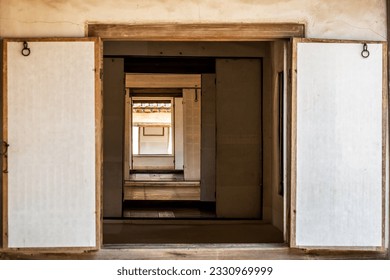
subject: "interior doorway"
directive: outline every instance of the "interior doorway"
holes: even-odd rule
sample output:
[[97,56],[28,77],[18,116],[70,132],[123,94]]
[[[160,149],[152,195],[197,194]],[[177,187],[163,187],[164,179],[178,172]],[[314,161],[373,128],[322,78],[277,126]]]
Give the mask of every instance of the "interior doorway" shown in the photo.
[[[105,243],[135,243],[146,238],[151,242],[183,242],[179,235],[199,231],[202,225],[207,225],[209,235],[200,234],[201,238],[188,242],[218,242],[218,231],[241,232],[237,240],[219,237],[220,242],[284,242],[284,195],[277,192],[280,187],[277,172],[280,166],[276,135],[279,118],[275,113],[279,102],[274,102],[276,93],[274,75],[284,70],[285,42],[199,43],[189,42],[141,42],[139,46],[147,46],[152,55],[140,55],[136,42],[105,42],[105,57],[107,65],[115,64],[122,77],[117,81],[125,95],[122,101],[124,117],[122,135],[124,151],[122,161],[123,179],[120,189],[122,198],[113,216],[106,212],[105,219]],[[139,119],[136,114],[149,110],[149,117],[160,105],[170,117],[161,122],[148,123]],[[188,77],[195,77],[200,82],[190,85],[181,85]],[[122,236],[132,236],[131,240],[111,233],[121,227]],[[158,224],[162,234],[155,238],[152,230]],[[187,56],[167,54],[174,48],[179,50]],[[169,195],[169,187],[180,185],[180,190],[173,191],[174,195]],[[175,77],[177,83],[167,87],[168,77]],[[182,132],[176,124],[181,122],[177,112],[182,112]],[[180,136],[182,140],[182,158],[180,154]],[[150,149],[152,141],[159,144]],[[187,192],[191,187],[199,192]],[[167,233],[171,231],[176,232],[171,236]],[[193,133],[196,127],[200,133]],[[111,66],[104,65],[105,71]],[[199,168],[189,168],[191,164]]]
[[125,170],[123,218],[152,218],[159,219],[190,218],[213,217],[215,212],[200,202],[200,169],[201,165],[200,156],[201,118],[200,114],[201,102],[201,75],[170,74],[126,73],[125,138]]
[[165,97],[138,97],[131,96],[129,102],[131,106],[128,111],[132,115],[128,118],[131,120],[129,132],[129,146],[128,148],[131,152],[129,166],[130,179],[136,179],[131,175],[140,172],[148,172],[153,173],[153,171],[171,171],[175,170],[175,160],[182,161],[182,154],[176,155],[174,147],[175,144],[174,139],[175,136],[174,121],[175,106],[173,98]]

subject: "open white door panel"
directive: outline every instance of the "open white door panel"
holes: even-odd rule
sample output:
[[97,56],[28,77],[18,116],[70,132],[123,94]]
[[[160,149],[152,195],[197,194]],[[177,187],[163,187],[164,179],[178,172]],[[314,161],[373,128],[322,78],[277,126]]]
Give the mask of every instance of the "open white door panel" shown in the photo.
[[3,158],[4,173],[3,180],[3,240],[5,248],[88,248],[95,249],[100,246],[100,228],[101,139],[100,60],[100,42],[97,38],[59,39],[48,39],[4,40],[4,92],[3,96],[4,142],[9,144],[6,154]]
[[384,250],[385,222],[387,106],[387,65],[386,61],[387,47],[383,42],[361,42],[326,40],[294,39],[292,49],[292,78],[291,153],[292,157],[291,180],[291,246],[301,248],[357,249],[368,250]]
[[201,154],[200,150],[201,140],[201,95],[198,89],[183,89],[183,130],[184,138],[183,136],[184,154],[184,180],[193,181],[200,181],[200,168]]

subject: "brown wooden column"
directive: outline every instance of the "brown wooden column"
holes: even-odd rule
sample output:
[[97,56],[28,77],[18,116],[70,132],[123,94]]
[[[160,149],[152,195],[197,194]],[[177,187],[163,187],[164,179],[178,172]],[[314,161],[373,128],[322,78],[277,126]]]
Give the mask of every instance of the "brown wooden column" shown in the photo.
[[103,103],[104,107],[103,112],[103,154],[103,216],[107,218],[118,217],[122,217],[122,199],[123,177],[123,145],[124,137],[123,133],[124,123],[124,102],[125,98],[124,93],[125,86],[124,81],[124,62],[122,58],[104,58],[103,99]]
[[262,61],[258,59],[217,59],[216,64],[216,162],[216,202],[217,216],[223,218],[261,218],[261,173],[262,167],[261,156],[262,152],[261,125],[261,81],[262,73],[261,69]]
[[[389,47],[390,44],[390,0],[387,0],[386,3],[386,7],[387,25],[387,41]],[[387,71],[388,77],[388,82],[390,83],[389,72],[390,72],[390,48],[388,47],[388,67]],[[387,258],[390,259],[390,252],[388,249]],[[390,202],[390,195],[389,195],[387,204],[388,203]],[[390,233],[388,233],[388,238],[390,241]],[[390,93],[390,85],[389,83],[388,93],[389,91]],[[390,220],[388,221],[389,225],[389,229],[390,227]],[[389,120],[390,118],[390,114],[388,118]]]
[[[4,115],[3,114],[3,101],[2,103],[3,97],[3,46],[3,42],[4,41],[0,40],[0,116]],[[2,225],[3,221],[3,200],[2,195],[0,197],[0,236],[3,236],[3,229]],[[3,194],[2,181],[2,172],[3,168],[2,164],[2,160],[0,160],[0,171],[1,169],[0,176],[0,194],[2,194]],[[0,121],[0,134],[1,144],[3,140],[3,130],[2,132],[3,124],[3,119],[1,116]],[[0,249],[3,245],[2,242],[2,238],[0,238]]]

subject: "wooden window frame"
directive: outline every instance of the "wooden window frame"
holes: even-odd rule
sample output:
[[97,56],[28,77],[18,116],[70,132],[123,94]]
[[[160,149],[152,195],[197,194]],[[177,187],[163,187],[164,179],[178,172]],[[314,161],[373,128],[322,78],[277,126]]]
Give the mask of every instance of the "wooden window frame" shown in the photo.
[[278,104],[279,102],[278,111],[278,147],[279,169],[279,178],[278,195],[283,197],[285,192],[284,188],[285,184],[285,158],[284,156],[285,152],[285,148],[284,144],[286,139],[284,134],[285,130],[285,120],[284,118],[285,114],[284,110],[285,98],[285,90],[284,86],[285,72],[281,71],[277,73],[277,84]]
[[[285,40],[295,38],[305,38],[305,25],[298,23],[250,23],[246,24],[240,23],[218,24],[151,24],[139,25],[87,23],[86,36],[93,37],[98,37],[103,40],[112,41],[165,41],[169,42],[182,41],[192,42],[207,41],[226,42],[237,41],[250,41],[254,42],[259,41],[270,41]],[[290,206],[288,202],[285,206],[287,211],[286,222],[286,235],[285,244],[290,247]],[[287,201],[290,201],[289,197],[290,193],[286,190]],[[290,179],[289,172],[287,168],[287,178]],[[287,127],[287,133],[289,130],[289,121]],[[287,154],[291,151],[287,147]],[[126,85],[129,82],[126,78]],[[284,113],[288,114],[288,110]]]
[[[129,103],[131,104],[131,109],[126,108],[125,113],[125,119],[131,121],[131,123],[126,123],[125,126],[133,127],[132,121],[133,117],[132,107],[133,101],[138,101],[157,102],[165,101],[163,102],[169,101],[171,104],[171,130],[173,127],[173,138],[172,145],[173,145],[171,154],[140,154],[140,150],[141,144],[140,140],[141,134],[141,130],[143,136],[165,136],[165,127],[167,126],[162,126],[163,130],[162,135],[149,135],[145,134],[145,127],[143,126],[138,127],[139,131],[138,148],[138,155],[128,155],[129,158],[133,158],[135,156],[160,156],[175,157],[175,152],[174,145],[175,147],[174,136],[175,132],[174,128],[175,122],[174,114],[175,110],[174,102],[174,98],[170,97],[132,97],[130,92],[132,88],[127,88],[126,86],[126,90],[130,93],[126,95],[126,104]],[[133,149],[132,132],[131,135],[131,140],[130,137],[129,129],[125,129],[124,138],[125,138],[124,145],[124,151],[125,155],[131,153]],[[126,166],[131,166],[132,168],[132,163],[128,162],[124,162],[125,174],[129,173],[129,170],[126,171]],[[169,128],[168,130],[168,139],[169,137]],[[125,176],[126,180],[129,178]]]

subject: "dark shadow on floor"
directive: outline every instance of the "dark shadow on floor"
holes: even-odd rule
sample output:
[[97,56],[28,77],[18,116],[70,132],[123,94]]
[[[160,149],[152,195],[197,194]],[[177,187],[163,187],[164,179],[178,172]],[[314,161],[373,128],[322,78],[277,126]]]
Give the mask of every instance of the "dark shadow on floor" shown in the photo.
[[103,244],[133,244],[148,243],[146,244],[166,243],[170,244],[177,243],[270,243],[283,243],[283,233],[273,226],[269,224],[264,224],[259,221],[196,221],[187,221],[183,220],[179,221],[159,220],[154,223],[151,221],[130,220],[124,221],[109,220],[104,222]]

